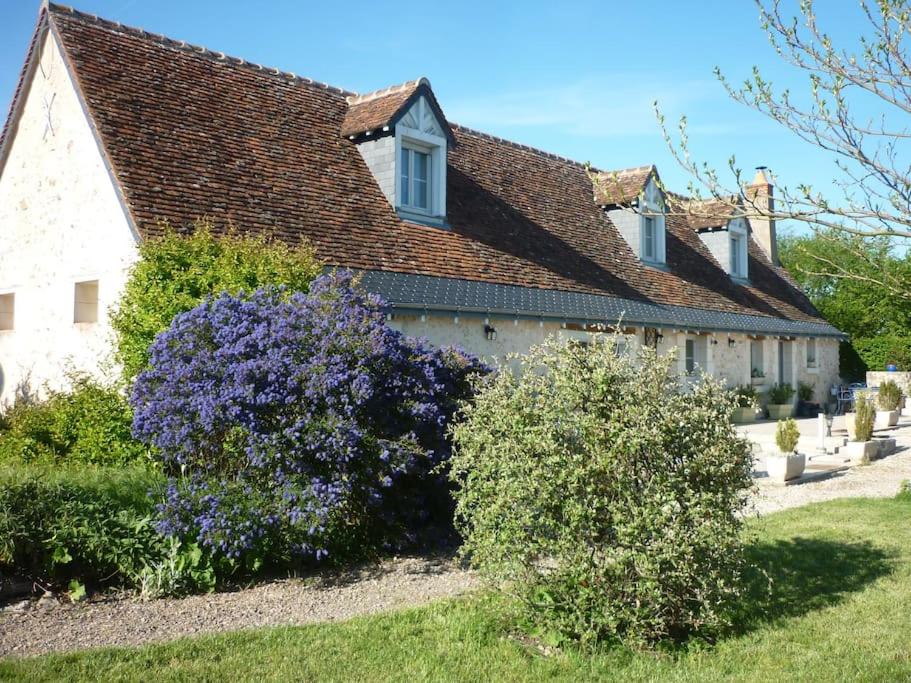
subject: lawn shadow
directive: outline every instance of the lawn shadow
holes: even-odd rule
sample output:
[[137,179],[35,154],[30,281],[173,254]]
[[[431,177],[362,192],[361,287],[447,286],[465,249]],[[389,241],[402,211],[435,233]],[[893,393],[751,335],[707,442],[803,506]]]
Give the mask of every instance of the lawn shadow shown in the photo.
[[849,543],[799,537],[775,542],[762,542],[754,544],[747,549],[747,558],[751,566],[746,573],[746,594],[736,610],[733,621],[735,632],[742,635],[764,624],[804,615],[810,612],[834,605],[878,579],[892,572],[892,561],[896,555],[866,542]]

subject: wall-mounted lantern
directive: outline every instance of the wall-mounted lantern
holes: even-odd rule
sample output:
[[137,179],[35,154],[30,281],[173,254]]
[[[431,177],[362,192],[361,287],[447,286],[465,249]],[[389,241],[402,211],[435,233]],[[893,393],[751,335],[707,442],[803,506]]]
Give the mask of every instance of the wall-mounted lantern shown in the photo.
[[485,338],[489,341],[495,341],[497,337],[497,330],[493,326],[488,323],[485,323],[484,328]]

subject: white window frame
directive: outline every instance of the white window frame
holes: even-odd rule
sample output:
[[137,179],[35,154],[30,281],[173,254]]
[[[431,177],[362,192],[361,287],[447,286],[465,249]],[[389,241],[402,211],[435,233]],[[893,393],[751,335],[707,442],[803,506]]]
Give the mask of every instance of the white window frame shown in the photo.
[[[651,177],[639,198],[640,232],[640,260],[648,264],[666,264],[666,232],[665,209],[663,194]],[[650,225],[654,227],[654,237],[652,241],[653,254],[646,254],[647,233]]]
[[729,275],[734,278],[742,280],[747,280],[749,276],[748,235],[745,224],[742,219],[738,219],[729,223],[728,230],[728,265]]
[[[399,205],[408,211],[433,215],[434,202],[433,197],[434,193],[433,180],[433,152],[431,148],[416,144],[409,140],[403,142],[400,148],[399,159],[399,164],[402,164],[403,156],[407,153],[409,161],[408,188],[404,186],[404,167],[399,165],[399,184],[402,200]],[[426,200],[426,206],[422,207],[414,203],[416,178],[414,171],[415,165],[414,161],[417,154],[427,157]],[[405,202],[406,188],[409,201]]]
[[[400,122],[395,125],[395,205],[397,210],[406,217],[412,216],[420,220],[424,217],[437,220],[444,219],[446,214],[446,184],[448,141],[446,137],[407,126]],[[402,171],[400,167],[403,148],[421,152],[429,155],[428,209],[424,209],[402,202]],[[433,112],[423,95],[412,105],[416,108],[414,118],[420,122]],[[446,123],[437,120],[437,125],[442,128]]]

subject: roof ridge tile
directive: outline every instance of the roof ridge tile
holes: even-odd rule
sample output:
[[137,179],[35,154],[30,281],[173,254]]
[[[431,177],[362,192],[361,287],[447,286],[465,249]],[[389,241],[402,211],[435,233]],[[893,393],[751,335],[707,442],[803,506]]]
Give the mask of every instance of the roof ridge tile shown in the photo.
[[416,88],[421,85],[424,84],[430,87],[429,79],[423,76],[418,78],[376,90],[361,94],[351,93],[347,98],[349,105],[356,105],[361,104],[404,91],[410,88]]

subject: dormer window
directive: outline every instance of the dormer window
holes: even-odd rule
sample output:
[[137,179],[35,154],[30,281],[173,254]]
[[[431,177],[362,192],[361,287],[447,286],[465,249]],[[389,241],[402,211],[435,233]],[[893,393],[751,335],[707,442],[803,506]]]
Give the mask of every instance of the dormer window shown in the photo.
[[342,126],[342,134],[357,145],[360,154],[389,203],[403,220],[446,228],[446,185],[448,148],[456,141],[452,131],[446,121],[426,79],[415,81],[361,96],[348,97],[349,109]]
[[654,178],[650,178],[646,184],[640,196],[638,204],[640,219],[640,258],[643,262],[653,265],[662,265],[666,263],[665,235],[665,205],[663,195]]
[[735,276],[742,277],[745,275],[745,267],[744,260],[742,256],[742,245],[744,242],[743,236],[733,233],[730,237],[730,273]]
[[408,209],[425,212],[429,210],[431,203],[432,158],[430,153],[414,148],[410,145],[403,144],[400,157],[401,175],[400,181],[401,193],[401,206]]

